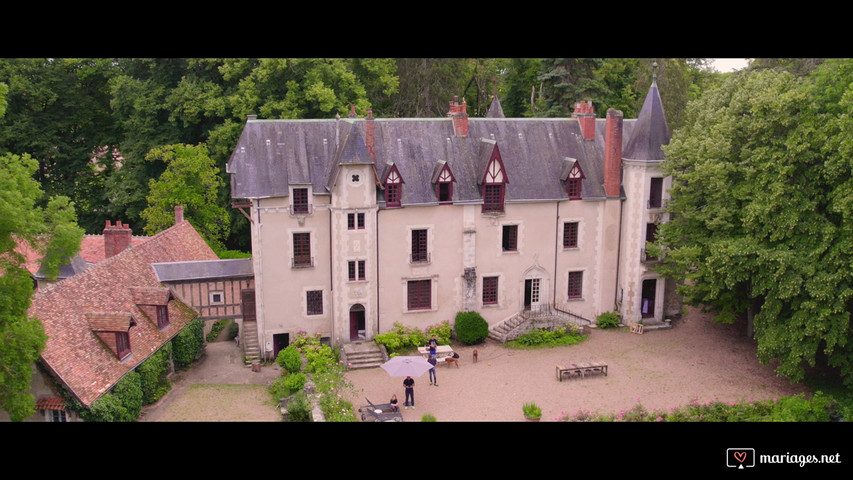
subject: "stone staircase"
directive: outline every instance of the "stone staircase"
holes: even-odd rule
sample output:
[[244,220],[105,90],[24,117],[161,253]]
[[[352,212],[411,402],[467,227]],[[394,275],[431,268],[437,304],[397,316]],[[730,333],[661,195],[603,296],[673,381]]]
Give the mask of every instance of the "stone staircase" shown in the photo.
[[251,366],[255,362],[259,362],[261,359],[261,350],[258,340],[257,327],[257,323],[253,321],[244,321],[242,324],[242,330],[240,333],[240,344],[241,344],[244,356],[244,361],[247,366]]
[[502,343],[513,340],[522,334],[535,328],[553,328],[558,326],[571,325],[578,327],[581,331],[585,328],[595,325],[592,321],[573,313],[558,305],[542,304],[530,309],[526,309],[489,328],[489,338]]
[[383,346],[371,341],[361,341],[343,344],[340,349],[340,357],[348,369],[355,369],[374,368],[378,367],[388,360],[387,352]]

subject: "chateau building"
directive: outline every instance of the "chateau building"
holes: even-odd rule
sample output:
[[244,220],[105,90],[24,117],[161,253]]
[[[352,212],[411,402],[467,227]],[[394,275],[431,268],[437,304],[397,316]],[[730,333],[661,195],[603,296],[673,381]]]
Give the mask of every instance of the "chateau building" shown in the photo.
[[650,268],[656,260],[645,254],[646,241],[653,239],[657,225],[667,220],[664,206],[670,181],[661,174],[662,148],[670,137],[657,86],[653,81],[638,119],[623,119],[620,111],[610,109],[605,118],[596,118],[591,102],[577,102],[572,118],[504,118],[496,98],[486,118],[468,118],[465,101],[452,100],[447,118],[392,119],[348,117],[325,120],[262,120],[250,116],[229,161],[232,197],[251,222],[255,301],[254,317],[264,356],[273,357],[301,331],[319,332],[334,345],[371,337],[390,330],[397,323],[422,329],[454,317],[460,311],[478,311],[493,327],[525,310],[556,308],[592,322],[602,312],[618,311],[624,321],[660,322],[678,308],[673,288]]

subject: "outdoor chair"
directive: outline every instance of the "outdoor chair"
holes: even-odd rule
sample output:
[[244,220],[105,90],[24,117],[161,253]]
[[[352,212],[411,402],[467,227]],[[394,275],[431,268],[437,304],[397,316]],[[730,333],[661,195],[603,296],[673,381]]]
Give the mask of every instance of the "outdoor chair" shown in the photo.
[[389,403],[376,405],[366,398],[368,406],[361,406],[358,410],[361,414],[361,421],[368,421],[368,418],[375,422],[403,422],[402,414],[398,411],[395,411]]

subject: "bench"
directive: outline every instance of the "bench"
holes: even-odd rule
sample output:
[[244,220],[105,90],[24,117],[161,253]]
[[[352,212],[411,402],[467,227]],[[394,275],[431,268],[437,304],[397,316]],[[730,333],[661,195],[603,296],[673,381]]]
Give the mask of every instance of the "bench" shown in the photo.
[[599,362],[584,362],[580,363],[568,363],[556,366],[556,375],[561,382],[564,376],[572,377],[579,376],[584,379],[587,375],[604,374],[606,377],[608,368],[607,364]]

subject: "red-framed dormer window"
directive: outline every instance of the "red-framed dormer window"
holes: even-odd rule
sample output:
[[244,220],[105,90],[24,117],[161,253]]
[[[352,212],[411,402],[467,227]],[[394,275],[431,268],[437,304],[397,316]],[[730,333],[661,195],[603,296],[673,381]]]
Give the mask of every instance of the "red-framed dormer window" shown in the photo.
[[441,169],[435,181],[436,189],[436,195],[440,204],[450,204],[453,200],[453,183],[455,179],[450,170],[449,166],[445,164]]
[[566,180],[567,184],[567,194],[570,200],[577,200],[581,199],[582,191],[582,180],[585,178],[579,164],[575,163],[570,172]]
[[482,181],[483,185],[482,196],[483,194],[483,213],[499,213],[504,211],[505,193],[505,186],[508,181],[502,161],[496,147],[495,151],[488,165]]
[[396,166],[392,166],[387,175],[385,181],[385,199],[387,207],[401,207],[402,187],[403,181]]
[[308,188],[294,188],[293,191],[292,205],[293,213],[301,214],[305,214],[309,213]]
[[157,319],[158,327],[162,329],[168,326],[170,322],[169,323],[168,306],[166,305],[157,305],[156,308]]

